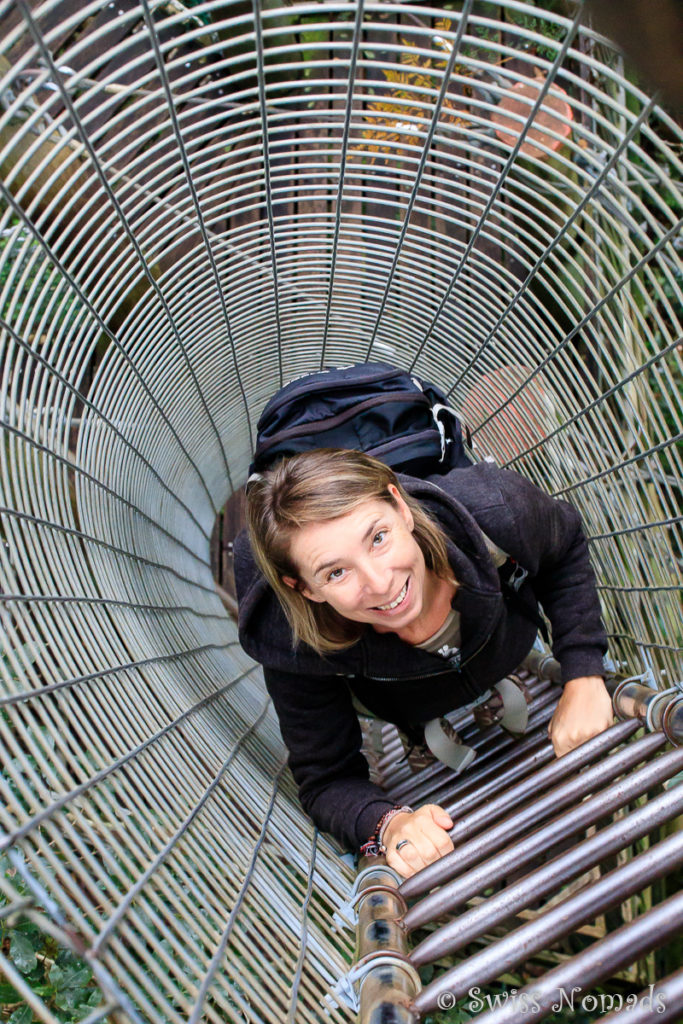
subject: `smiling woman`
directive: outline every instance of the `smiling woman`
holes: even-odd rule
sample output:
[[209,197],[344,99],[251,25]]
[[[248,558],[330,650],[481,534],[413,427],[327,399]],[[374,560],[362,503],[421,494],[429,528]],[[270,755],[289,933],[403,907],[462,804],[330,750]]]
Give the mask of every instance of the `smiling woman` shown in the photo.
[[[274,469],[249,483],[247,506],[249,536],[260,568],[276,594],[289,621],[295,642],[302,641],[320,654],[341,650],[357,642],[364,631],[353,623],[372,623],[377,631],[407,629],[419,611],[414,601],[424,604],[428,613],[441,582],[456,587],[448,560],[445,535],[418,502],[401,487],[392,471],[383,463],[354,451],[321,449],[280,462]],[[412,575],[409,599],[396,617],[378,606],[392,604]]]
[[290,542],[291,555],[299,570],[298,577],[283,576],[285,584],[300,591],[310,601],[326,604],[344,618],[354,622],[371,624],[377,632],[393,631],[402,639],[415,644],[427,639],[444,621],[456,588],[455,582],[427,570],[424,555],[414,536],[414,517],[407,502],[393,483],[388,483],[384,499],[367,500],[349,513],[327,522],[306,524],[294,533]]
[[[565,686],[549,730],[558,756],[611,725],[613,708],[602,677],[606,645],[594,580],[578,512],[568,503],[553,499],[519,475],[484,462],[424,480],[400,474],[365,453],[340,449],[321,449],[285,458],[251,481],[247,495],[248,532],[234,543],[241,645],[262,664],[305,810],[322,830],[330,832],[351,847],[386,852],[388,863],[407,877],[452,849],[449,814],[433,803],[414,809],[397,806],[369,779],[353,700],[435,750],[446,712],[478,700],[521,663],[537,637],[539,601],[552,626],[554,653],[561,665]],[[504,586],[499,555],[525,567],[526,576],[517,590]],[[473,755],[451,734],[451,753],[463,767]]]

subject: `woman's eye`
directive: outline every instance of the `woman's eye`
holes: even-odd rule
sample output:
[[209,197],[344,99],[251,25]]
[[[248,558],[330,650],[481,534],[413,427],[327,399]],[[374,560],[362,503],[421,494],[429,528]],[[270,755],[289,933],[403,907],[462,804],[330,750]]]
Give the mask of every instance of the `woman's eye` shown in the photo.
[[382,543],[387,532],[386,530],[381,530],[376,533],[373,539],[373,545],[377,546]]
[[339,569],[335,569],[331,571],[328,575],[328,581],[332,581],[337,580],[341,578],[344,570],[340,568]]

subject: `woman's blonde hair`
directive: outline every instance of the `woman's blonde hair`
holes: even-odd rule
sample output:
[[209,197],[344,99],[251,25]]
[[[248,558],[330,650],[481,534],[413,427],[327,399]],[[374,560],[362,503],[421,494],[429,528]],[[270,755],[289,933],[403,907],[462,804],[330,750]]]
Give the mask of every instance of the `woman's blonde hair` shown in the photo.
[[[365,628],[364,624],[345,619],[327,604],[311,601],[300,591],[300,571],[290,555],[290,542],[295,531],[304,525],[340,518],[368,500],[379,499],[398,506],[388,486],[393,484],[411,510],[414,520],[414,537],[424,555],[426,566],[441,578],[454,582],[447,555],[446,540],[441,528],[428,515],[418,501],[405,492],[391,469],[381,462],[361,452],[342,449],[323,448],[289,457],[261,475],[251,479],[247,491],[246,513],[250,543],[258,565],[277,596],[291,626],[295,645],[302,641],[321,654],[341,650],[357,642]],[[286,575],[299,581],[299,588],[295,589],[282,582]]]

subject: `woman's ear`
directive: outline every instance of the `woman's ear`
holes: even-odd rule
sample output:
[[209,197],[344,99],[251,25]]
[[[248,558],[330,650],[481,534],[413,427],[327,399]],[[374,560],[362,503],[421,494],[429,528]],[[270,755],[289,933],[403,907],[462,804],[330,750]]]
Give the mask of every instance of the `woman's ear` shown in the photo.
[[397,487],[393,484],[388,484],[388,490],[393,498],[397,508],[400,514],[404,520],[409,530],[413,532],[414,526],[414,517],[409,507],[401,495]]
[[324,603],[325,599],[322,597],[315,595],[306,585],[292,577],[286,576],[281,577],[283,583],[290,588],[295,590],[300,593],[309,600],[320,603]]

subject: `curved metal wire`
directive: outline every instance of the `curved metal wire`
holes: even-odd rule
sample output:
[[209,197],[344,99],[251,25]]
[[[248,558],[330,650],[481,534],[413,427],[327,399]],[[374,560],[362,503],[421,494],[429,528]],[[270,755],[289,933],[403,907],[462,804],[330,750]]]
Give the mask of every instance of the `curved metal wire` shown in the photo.
[[[434,7],[402,2],[290,3],[7,0],[0,5],[0,336],[2,377],[0,471],[2,829],[8,854],[0,883],[9,914],[28,913],[89,963],[103,998],[91,1019],[314,1021],[350,954],[346,935],[329,938],[329,914],[342,901],[349,875],[332,842],[317,835],[296,804],[274,714],[214,590],[207,549],[215,514],[247,475],[256,419],[273,389],[301,372],[367,358],[392,360],[440,383],[471,428],[478,449],[580,507],[589,536],[616,664],[662,687],[681,685],[681,506],[683,397],[681,127],[625,74],[619,54],[588,24],[580,4],[564,16],[519,0]],[[56,1020],[10,961],[6,975],[41,1020]],[[349,1019],[345,1009],[328,1005],[331,1020]]]

